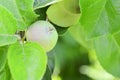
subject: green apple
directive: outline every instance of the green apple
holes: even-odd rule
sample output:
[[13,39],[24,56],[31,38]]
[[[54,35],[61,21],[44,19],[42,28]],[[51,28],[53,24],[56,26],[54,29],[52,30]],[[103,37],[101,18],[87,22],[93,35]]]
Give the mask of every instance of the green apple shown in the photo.
[[64,0],[62,1],[57,3],[50,6],[47,11],[46,13],[49,20],[55,24],[62,27],[67,27],[77,24],[80,18],[80,13],[79,4],[79,0]]
[[27,41],[31,41],[38,42],[43,48],[46,52],[48,52],[53,49],[56,43],[57,43],[58,35],[56,30],[52,24],[47,21],[41,21],[43,20],[39,21],[38,21],[34,23],[31,25],[26,33],[26,35]]

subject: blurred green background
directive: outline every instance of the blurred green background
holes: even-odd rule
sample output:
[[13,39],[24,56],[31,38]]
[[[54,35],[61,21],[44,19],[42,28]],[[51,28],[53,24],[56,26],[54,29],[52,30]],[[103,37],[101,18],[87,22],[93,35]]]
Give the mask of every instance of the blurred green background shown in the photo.
[[104,70],[100,65],[98,61],[94,50],[91,49],[89,50],[81,45],[80,44],[71,34],[71,33],[69,30],[66,32],[61,36],[59,36],[59,39],[57,44],[55,48],[50,52],[48,56],[52,54],[53,54],[55,60],[53,61],[55,61],[55,65],[52,77],[52,80],[120,80],[116,78],[115,78]]

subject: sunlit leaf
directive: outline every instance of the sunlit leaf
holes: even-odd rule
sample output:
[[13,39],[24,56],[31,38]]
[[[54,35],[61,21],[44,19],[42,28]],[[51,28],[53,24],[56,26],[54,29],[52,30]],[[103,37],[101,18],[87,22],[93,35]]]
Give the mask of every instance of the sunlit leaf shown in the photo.
[[114,36],[109,34],[110,35],[105,35],[96,39],[95,42],[95,47],[97,56],[100,62],[104,69],[110,73],[115,76],[120,77],[120,67],[119,69],[120,65],[120,46],[117,42],[117,39],[114,37],[119,35],[116,35]]
[[[12,73],[13,79],[18,80],[40,80],[43,76],[45,72],[47,63],[47,59],[46,54],[42,48],[36,43],[26,42],[28,43],[22,44],[17,43],[12,45],[11,45],[8,51],[8,61],[11,73]],[[19,73],[21,74],[18,74]]]
[[17,42],[18,38],[19,39],[16,35],[12,35],[0,34],[0,46],[2,46],[12,44],[16,42]]
[[115,33],[119,31],[120,29],[120,7],[119,3],[120,5],[120,0],[80,0],[80,2],[81,15],[80,22],[81,24],[84,28],[88,39],[89,39],[99,36],[104,35],[110,33]]
[[70,33],[74,38],[77,42],[78,42],[84,47],[89,50],[93,48],[93,44],[92,40],[88,41],[87,42],[85,32],[82,26],[78,23],[78,24],[75,25],[70,27],[69,31]]
[[[22,16],[19,12],[18,8],[16,4],[16,1],[14,0],[0,0],[0,5],[4,6],[10,13],[11,11],[11,15],[12,13],[17,21],[17,26],[19,30],[21,30],[25,29],[26,26],[22,18]],[[0,10],[0,12],[1,12],[1,11]],[[1,13],[1,15],[2,15],[2,14]]]
[[0,6],[0,16],[1,14],[0,19],[0,34],[14,34],[15,33],[17,28],[16,21],[11,13],[8,12],[7,9],[3,8],[5,7]]
[[26,28],[27,27],[32,23],[34,22],[37,17],[37,16],[34,11],[33,8],[33,6],[34,0],[28,0],[30,1],[26,0],[21,0],[23,1],[19,0],[16,0],[16,3],[18,7],[19,11],[20,12],[23,19],[26,24]]
[[[81,13],[77,12],[76,6],[74,6],[76,8],[70,8],[73,7],[73,6],[69,6],[71,5],[73,5],[73,3],[70,3],[70,5],[68,6],[65,5],[68,4],[64,2],[66,1],[61,1],[61,2],[51,5],[48,9],[46,13],[49,20],[53,23],[59,26],[64,27],[68,27],[78,23],[80,18],[80,14]],[[75,0],[72,2],[76,3]],[[78,6],[77,7],[78,9]]]
[[2,71],[5,65],[7,58],[7,52],[8,46],[3,46],[5,47],[0,47],[0,73]]

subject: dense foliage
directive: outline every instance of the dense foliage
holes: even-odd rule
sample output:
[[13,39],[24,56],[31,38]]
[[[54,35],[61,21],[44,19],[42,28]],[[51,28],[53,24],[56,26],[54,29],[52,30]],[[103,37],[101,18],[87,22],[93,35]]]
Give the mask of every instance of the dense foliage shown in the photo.
[[0,80],[92,80],[90,79],[97,80],[120,80],[120,40],[120,0],[0,0]]

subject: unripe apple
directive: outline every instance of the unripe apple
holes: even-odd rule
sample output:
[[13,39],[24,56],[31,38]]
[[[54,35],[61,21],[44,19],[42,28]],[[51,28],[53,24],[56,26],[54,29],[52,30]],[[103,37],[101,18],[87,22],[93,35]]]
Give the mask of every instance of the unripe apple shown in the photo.
[[57,43],[58,35],[56,30],[52,24],[47,21],[41,21],[43,20],[39,21],[38,21],[34,23],[31,25],[26,33],[26,35],[27,41],[31,41],[38,42],[43,48],[46,52],[48,52],[53,49],[56,43]]

